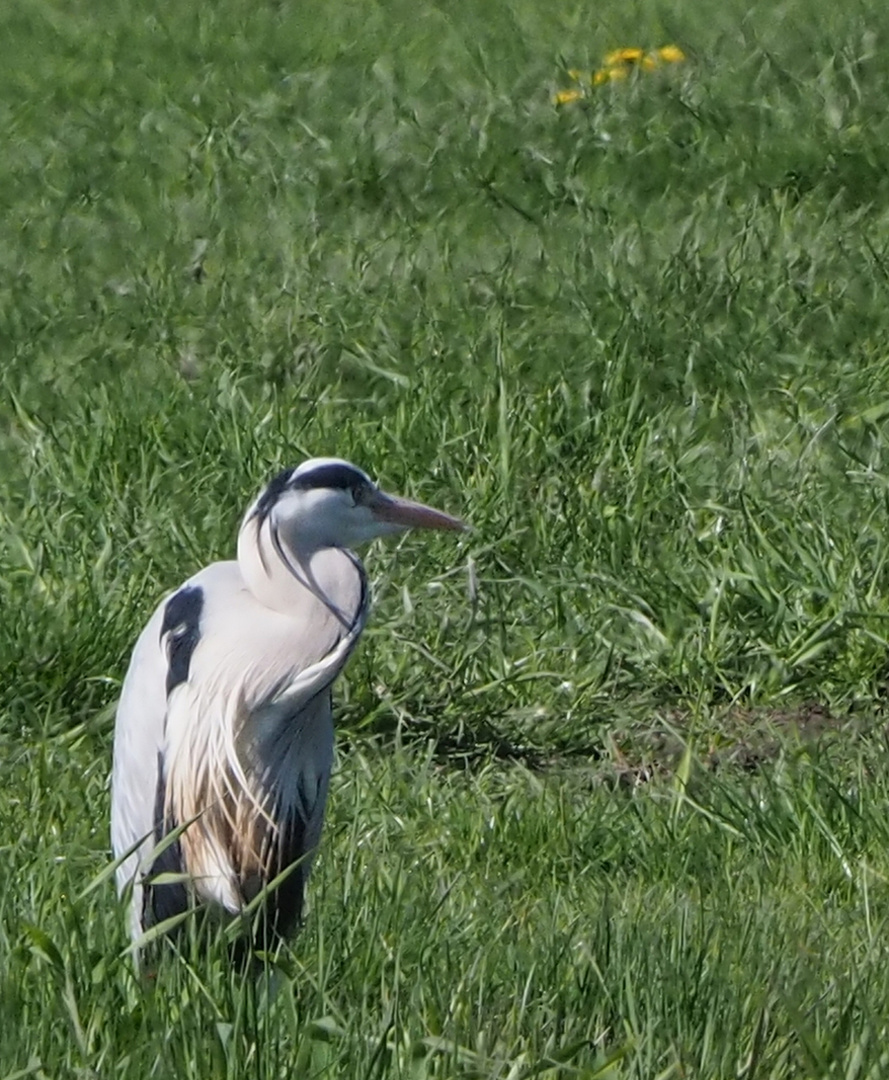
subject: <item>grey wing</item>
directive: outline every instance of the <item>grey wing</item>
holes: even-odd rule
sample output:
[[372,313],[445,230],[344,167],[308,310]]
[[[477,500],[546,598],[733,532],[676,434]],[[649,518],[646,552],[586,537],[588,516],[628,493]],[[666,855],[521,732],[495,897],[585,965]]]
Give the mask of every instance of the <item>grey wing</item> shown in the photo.
[[141,874],[148,868],[149,856],[155,845],[154,833],[160,762],[162,762],[167,701],[166,685],[168,664],[161,640],[164,604],[154,614],[137,641],[123,685],[116,716],[111,791],[111,837],[116,860],[135,848],[118,866],[116,874],[119,893],[132,881],[134,887],[129,929],[135,938],[141,932],[142,902]]
[[169,883],[151,888],[150,903],[146,904],[144,877],[146,871],[180,873],[184,870],[178,841],[168,847],[155,859],[152,851],[176,823],[166,821],[166,748],[169,695],[188,678],[192,655],[200,639],[200,623],[204,605],[204,591],[200,574],[164,600],[138,638],[122,690],[116,718],[112,780],[112,843],[116,859],[123,859],[116,871],[119,892],[132,882],[133,888],[130,927],[134,937],[149,924],[157,922],[187,907],[187,894],[183,885]]
[[273,924],[278,931],[286,935],[300,923],[305,888],[322,831],[332,764],[334,736],[330,689],[329,685],[296,708],[292,701],[264,740],[254,744],[251,753],[267,789],[275,794],[273,813],[278,825],[270,876],[275,877],[298,861],[298,865],[280,885],[269,901]]

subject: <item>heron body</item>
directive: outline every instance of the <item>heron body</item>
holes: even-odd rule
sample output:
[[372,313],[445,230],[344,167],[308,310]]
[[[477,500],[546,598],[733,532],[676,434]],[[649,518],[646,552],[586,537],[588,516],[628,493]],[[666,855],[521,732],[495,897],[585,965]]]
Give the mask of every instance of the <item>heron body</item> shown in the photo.
[[[247,511],[239,533],[237,559],[208,565],[162,601],[136,642],[117,711],[112,779],[112,836],[119,891],[133,883],[129,925],[134,939],[149,927],[203,902],[235,915],[269,883],[298,862],[267,898],[269,924],[284,934],[298,922],[312,854],[320,839],[333,755],[332,685],[359,639],[368,615],[369,593],[363,566],[349,547],[412,527],[459,529],[462,523],[430,508],[382,493],[359,468],[337,459],[313,459],[276,476]],[[162,841],[178,828],[179,836],[155,854]]]

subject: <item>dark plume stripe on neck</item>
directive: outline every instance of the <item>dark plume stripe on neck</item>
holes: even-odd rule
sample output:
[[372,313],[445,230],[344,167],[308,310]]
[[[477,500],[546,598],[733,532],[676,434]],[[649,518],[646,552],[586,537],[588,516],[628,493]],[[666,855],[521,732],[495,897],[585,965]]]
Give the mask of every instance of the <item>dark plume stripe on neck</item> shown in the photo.
[[270,481],[259,497],[254,508],[252,516],[258,519],[260,525],[268,516],[279,499],[290,486],[290,482],[293,476],[294,471],[292,467],[281,471]]

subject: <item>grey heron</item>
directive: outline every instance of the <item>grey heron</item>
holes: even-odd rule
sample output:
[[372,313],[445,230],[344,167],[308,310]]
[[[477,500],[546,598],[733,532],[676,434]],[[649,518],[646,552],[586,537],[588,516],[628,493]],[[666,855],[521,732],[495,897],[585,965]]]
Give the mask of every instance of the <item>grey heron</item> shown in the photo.
[[267,898],[269,923],[284,935],[299,921],[311,856],[320,838],[333,755],[331,688],[362,634],[369,608],[368,584],[362,564],[350,548],[410,528],[462,530],[462,521],[429,507],[384,493],[358,467],[337,458],[314,458],[276,475],[246,511],[238,536],[237,559],[210,564],[161,601],[137,641],[122,688],[115,724],[112,782],[111,832],[120,892],[131,884],[130,931],[135,940],[147,929],[201,904],[236,914],[291,865],[300,863]]

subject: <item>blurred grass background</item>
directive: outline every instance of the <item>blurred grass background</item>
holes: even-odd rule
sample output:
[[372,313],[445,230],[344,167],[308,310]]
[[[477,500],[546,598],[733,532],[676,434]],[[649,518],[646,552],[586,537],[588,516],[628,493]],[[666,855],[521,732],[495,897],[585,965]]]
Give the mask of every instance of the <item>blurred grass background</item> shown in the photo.
[[[517,1076],[881,1076],[886,975],[872,893],[885,899],[883,700],[886,680],[889,153],[889,10],[876,3],[533,3],[146,3],[26,1],[0,10],[0,682],[1,822],[7,872],[0,888],[2,983],[0,1075],[135,1075]],[[342,755],[311,913],[276,1006],[255,1013],[222,964],[170,969],[147,1000],[134,991],[109,887],[76,899],[107,859],[107,789],[113,704],[135,635],[162,593],[211,559],[229,557],[242,510],[278,466],[324,452],[349,457],[387,485],[467,517],[475,531],[460,543],[415,538],[367,553],[377,601],[371,625],[338,693]],[[588,91],[584,101],[557,108],[552,97],[616,46],[680,45],[687,61]],[[494,863],[471,856],[488,827],[501,847]],[[342,875],[364,853],[354,892]]]

